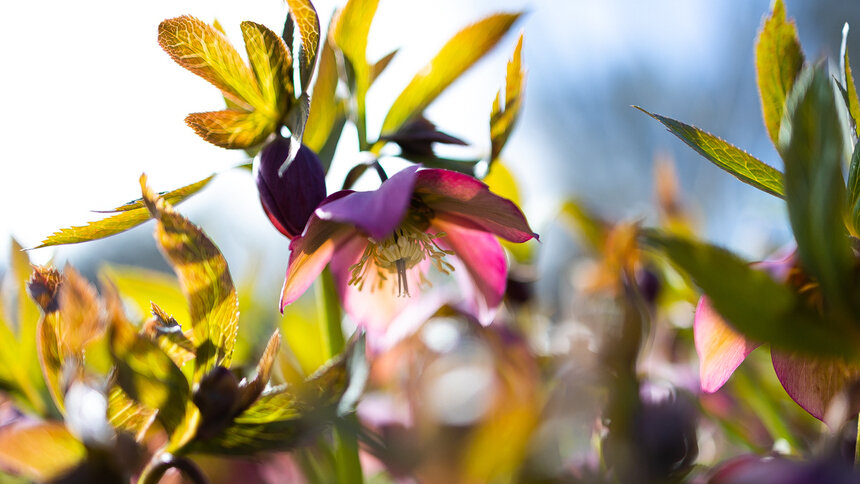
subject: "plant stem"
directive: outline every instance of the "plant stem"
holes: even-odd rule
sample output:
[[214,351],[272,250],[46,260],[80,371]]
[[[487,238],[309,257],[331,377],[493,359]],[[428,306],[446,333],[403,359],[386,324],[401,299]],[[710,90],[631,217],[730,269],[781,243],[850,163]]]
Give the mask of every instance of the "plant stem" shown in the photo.
[[[326,359],[330,359],[339,354],[343,351],[345,342],[341,325],[341,312],[333,277],[329,268],[325,268],[320,277],[317,295],[317,302]],[[351,484],[363,482],[363,474],[359,458],[357,438],[355,434],[339,426],[335,426],[333,443],[335,448],[336,468],[339,483]]]
[[173,467],[177,468],[182,474],[195,484],[208,484],[208,480],[196,464],[186,457],[177,457],[169,453],[159,453],[152,458],[141,474],[138,480],[138,484],[157,484],[161,479],[166,471]]
[[858,415],[858,425],[857,436],[855,446],[855,457],[854,459],[855,467],[860,467],[860,415]]

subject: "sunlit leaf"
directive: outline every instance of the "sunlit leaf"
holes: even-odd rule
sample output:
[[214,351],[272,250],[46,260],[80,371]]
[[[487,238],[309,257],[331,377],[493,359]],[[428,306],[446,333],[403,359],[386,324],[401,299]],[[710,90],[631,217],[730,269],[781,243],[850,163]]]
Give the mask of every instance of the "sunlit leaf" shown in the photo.
[[372,85],[375,81],[385,70],[396,55],[398,53],[398,49],[395,49],[384,56],[374,63],[373,64],[370,69],[370,85]]
[[333,48],[329,41],[323,43],[318,68],[310,101],[309,113],[302,142],[316,153],[320,151],[332,134],[332,129],[335,123],[335,119],[341,114],[336,95],[336,90],[338,82],[338,76],[336,60]]
[[161,47],[180,65],[210,82],[217,87],[234,102],[247,108],[260,109],[264,111],[268,108],[254,74],[223,34],[213,27],[191,16],[183,16],[162,21],[158,29],[158,41]]
[[787,21],[785,7],[782,0],[774,0],[772,14],[765,20],[756,43],[756,67],[758,86],[761,99],[764,121],[769,135],[774,145],[778,145],[779,133],[786,99],[802,67],[804,60],[794,21]]
[[307,86],[312,74],[318,51],[320,40],[320,26],[318,16],[315,9],[310,0],[286,0],[290,10],[289,14],[293,18],[295,25],[298,29],[301,40],[300,61],[300,68],[302,88],[303,92],[307,92]]
[[292,60],[288,49],[281,37],[261,24],[248,21],[243,21],[241,26],[246,48],[251,66],[258,81],[266,108],[263,114],[272,121],[278,121],[288,108],[293,94],[293,87],[291,82],[292,66]]
[[76,439],[62,423],[56,422],[22,421],[0,427],[0,464],[3,468],[8,469],[17,474],[39,481],[46,481],[66,471],[85,458],[87,450],[82,443]]
[[842,172],[843,142],[841,128],[830,77],[823,68],[808,69],[800,76],[786,103],[786,118],[781,127],[779,149],[785,163],[786,197],[789,217],[798,247],[798,252],[805,269],[818,280],[828,301],[839,310],[848,310],[853,279],[853,258],[843,220],[843,213],[846,196]]
[[67,265],[63,271],[63,280],[59,292],[59,323],[56,329],[62,355],[68,355],[83,359],[84,350],[88,343],[101,335],[104,330],[103,320],[101,316],[101,308],[95,288],[71,266]]
[[665,235],[652,231],[646,233],[644,239],[647,245],[660,249],[677,266],[688,274],[707,296],[715,309],[733,327],[751,340],[770,343],[775,347],[807,354],[836,356],[846,358],[856,358],[856,348],[859,335],[854,335],[830,321],[821,319],[787,286],[774,281],[767,273],[753,268],[733,254],[721,248],[682,237]]
[[[518,206],[522,206],[516,179],[504,163],[500,160],[496,160],[490,167],[489,171],[483,180],[489,187],[492,192],[502,197],[512,201]],[[498,238],[502,244],[514,257],[519,262],[525,262],[529,260],[536,243],[536,241],[531,240],[525,243],[512,243],[502,238]]]
[[[134,201],[113,210],[121,212],[98,221],[89,222],[84,226],[75,226],[61,229],[42,241],[36,248],[67,244],[74,244],[103,238],[120,233],[135,227],[149,220],[152,216],[141,201]],[[210,175],[209,177],[178,189],[159,195],[172,204],[177,204],[183,201],[207,185],[215,175]]]
[[431,61],[415,76],[394,102],[386,116],[381,130],[382,134],[390,134],[396,131],[414,116],[419,114],[447,87],[493,47],[509,29],[519,17],[519,13],[513,14],[503,13],[490,16],[463,29],[447,42]]
[[507,65],[507,70],[504,93],[504,98],[500,89],[493,103],[490,120],[491,148],[490,162],[496,161],[512,131],[517,120],[522,104],[525,91],[525,72],[522,65],[522,47],[523,35],[521,34],[511,59]]
[[161,309],[156,303],[152,302],[151,307],[153,317],[144,324],[143,334],[158,345],[171,359],[180,368],[196,357],[196,347],[189,337],[192,331],[184,332],[181,326],[176,320]]
[[238,300],[226,261],[212,241],[198,228],[174,210],[172,206],[156,196],[146,185],[146,178],[142,175],[141,184],[145,200],[150,211],[158,221],[154,235],[162,251],[177,273],[182,289],[188,300],[194,341],[197,346],[197,357],[195,361],[195,381],[199,381],[202,376],[216,365],[229,367],[238,328]]
[[187,302],[183,294],[178,281],[175,276],[153,270],[130,266],[123,266],[107,265],[102,267],[100,274],[101,278],[111,281],[117,288],[125,303],[137,310],[137,315],[140,321],[146,320],[151,311],[151,303],[156,302],[166,313],[171,315],[182,324],[190,325],[190,318]]
[[59,290],[62,278],[59,272],[55,268],[36,267],[33,275],[28,283],[29,292],[39,304],[43,313],[37,325],[36,336],[37,351],[44,380],[56,407],[60,412],[64,412],[63,396],[64,392],[61,383],[62,359],[57,333],[57,328],[59,324]]
[[719,167],[728,172],[743,182],[768,193],[785,198],[785,189],[783,183],[783,174],[778,170],[753,157],[747,153],[717,137],[700,130],[693,126],[659,115],[651,113],[637,106],[634,106],[663,124],[672,133],[704,157]]
[[843,56],[842,61],[843,67],[844,95],[851,119],[851,123],[854,128],[855,135],[860,139],[860,101],[854,80],[846,45],[847,43],[848,25],[847,23],[843,29]]
[[142,441],[151,425],[155,419],[157,410],[142,405],[134,400],[125,393],[119,385],[114,385],[109,389],[108,400],[108,420],[113,427],[119,430],[127,432],[133,435],[138,442]]
[[217,146],[228,149],[240,149],[249,148],[263,142],[274,130],[277,125],[277,119],[257,111],[248,112],[231,110],[222,110],[213,112],[193,113],[188,115],[185,120],[186,124],[193,129],[203,139]]
[[848,198],[848,211],[853,227],[853,234],[856,236],[860,235],[860,149],[858,149],[859,141],[854,148],[849,167],[848,190],[847,194]]
[[261,395],[270,379],[272,370],[277,358],[280,347],[281,340],[280,333],[276,330],[270,339],[258,363],[255,376],[241,388],[241,397],[243,401],[240,406],[246,408]]
[[354,96],[356,116],[360,120],[364,118],[365,108],[365,97],[370,85],[371,72],[366,53],[369,30],[378,6],[378,0],[348,0],[345,6],[336,15],[332,20],[332,27],[329,34],[335,45],[342,51],[347,63],[346,69],[348,74],[352,73],[352,81],[354,89]]

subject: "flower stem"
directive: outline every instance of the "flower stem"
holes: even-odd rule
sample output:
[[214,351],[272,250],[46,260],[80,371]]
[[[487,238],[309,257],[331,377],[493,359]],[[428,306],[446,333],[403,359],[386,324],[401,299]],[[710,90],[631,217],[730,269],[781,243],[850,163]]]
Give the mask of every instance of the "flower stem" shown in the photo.
[[860,467],[860,415],[858,415],[858,425],[857,436],[855,446],[855,455],[854,459],[855,467]]
[[157,453],[148,464],[141,474],[138,480],[138,484],[157,484],[161,479],[166,471],[173,467],[177,468],[188,480],[195,484],[208,484],[208,480],[196,464],[186,457],[177,457],[170,453]]
[[[322,273],[318,281],[317,304],[319,314],[326,358],[330,359],[342,352],[345,346],[345,342],[341,325],[341,312],[333,277],[328,267]],[[335,448],[336,468],[339,482],[349,484],[363,482],[363,474],[358,453],[358,444],[356,435],[348,430],[339,426],[335,426],[333,443]],[[356,418],[353,416],[345,418]]]

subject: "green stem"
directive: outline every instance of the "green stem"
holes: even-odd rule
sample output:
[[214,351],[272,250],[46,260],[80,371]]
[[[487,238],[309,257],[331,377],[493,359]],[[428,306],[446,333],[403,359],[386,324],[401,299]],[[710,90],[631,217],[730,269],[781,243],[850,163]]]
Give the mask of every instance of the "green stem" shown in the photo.
[[855,446],[855,457],[854,459],[855,467],[860,467],[860,415],[858,415],[858,425],[857,436]]
[[161,479],[167,470],[173,467],[177,468],[188,480],[195,484],[208,484],[208,480],[196,464],[186,457],[177,457],[172,454],[164,452],[165,453],[157,453],[150,461],[139,477],[138,484],[157,484]]
[[[321,327],[326,359],[330,359],[339,354],[343,351],[345,344],[341,323],[341,311],[332,273],[328,267],[320,275],[317,296],[318,313],[321,320]],[[335,448],[336,468],[339,482],[347,484],[355,483],[359,484],[363,482],[363,474],[359,458],[357,438],[355,434],[339,426],[335,426],[333,443]]]

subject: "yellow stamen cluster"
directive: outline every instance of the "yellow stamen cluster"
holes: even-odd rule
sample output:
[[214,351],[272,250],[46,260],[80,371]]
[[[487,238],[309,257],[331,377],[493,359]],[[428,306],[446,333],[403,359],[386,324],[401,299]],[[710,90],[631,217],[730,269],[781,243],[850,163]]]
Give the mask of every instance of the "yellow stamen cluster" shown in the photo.
[[[424,232],[415,222],[408,219],[396,229],[392,235],[381,241],[371,239],[358,262],[350,267],[351,273],[349,285],[354,285],[362,290],[369,271],[375,268],[379,288],[387,279],[387,274],[396,274],[398,283],[397,296],[402,297],[409,297],[407,271],[429,257],[431,262],[440,272],[447,274],[454,270],[453,266],[443,259],[447,255],[453,254],[452,251],[441,249],[435,239],[446,236],[442,231],[432,234]],[[421,283],[428,283],[422,274]]]

